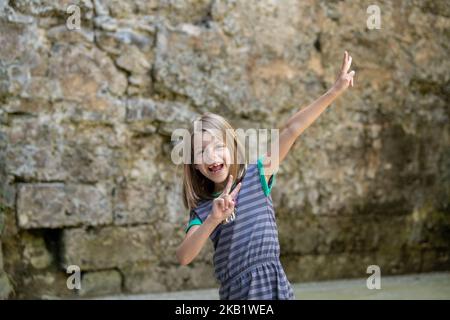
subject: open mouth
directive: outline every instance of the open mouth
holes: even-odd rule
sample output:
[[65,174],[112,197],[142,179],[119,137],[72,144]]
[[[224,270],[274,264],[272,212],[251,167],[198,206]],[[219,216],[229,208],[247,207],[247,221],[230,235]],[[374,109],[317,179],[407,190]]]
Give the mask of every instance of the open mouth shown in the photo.
[[208,167],[209,172],[211,172],[213,174],[217,174],[221,172],[224,167],[224,165],[223,164],[219,164],[215,163],[216,164],[213,164],[209,166]]

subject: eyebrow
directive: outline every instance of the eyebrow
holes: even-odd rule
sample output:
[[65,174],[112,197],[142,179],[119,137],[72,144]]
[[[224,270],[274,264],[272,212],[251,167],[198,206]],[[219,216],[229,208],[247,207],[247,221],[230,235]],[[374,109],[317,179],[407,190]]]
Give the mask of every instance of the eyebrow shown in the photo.
[[[194,148],[194,152],[197,153],[201,151],[202,153],[209,144],[207,146],[204,146],[202,145],[201,149],[199,148],[198,147],[196,151]],[[221,141],[218,141],[214,143],[215,146],[222,145],[222,146],[226,146],[225,142]],[[212,143],[212,142],[213,141],[209,142]]]

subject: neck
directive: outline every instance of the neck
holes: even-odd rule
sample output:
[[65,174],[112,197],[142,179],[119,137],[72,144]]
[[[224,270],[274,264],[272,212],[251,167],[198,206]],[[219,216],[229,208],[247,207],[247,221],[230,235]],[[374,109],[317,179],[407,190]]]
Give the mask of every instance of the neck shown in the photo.
[[[214,188],[214,192],[219,192],[223,190],[225,186],[225,183],[219,183],[220,184],[215,183]],[[229,179],[225,180],[226,183],[227,180]]]
[[[224,183],[219,184],[215,184],[214,189],[214,193],[218,193],[223,191],[228,180],[228,179],[223,182]],[[236,181],[234,181],[232,185],[231,189],[232,191],[235,185],[236,185]]]

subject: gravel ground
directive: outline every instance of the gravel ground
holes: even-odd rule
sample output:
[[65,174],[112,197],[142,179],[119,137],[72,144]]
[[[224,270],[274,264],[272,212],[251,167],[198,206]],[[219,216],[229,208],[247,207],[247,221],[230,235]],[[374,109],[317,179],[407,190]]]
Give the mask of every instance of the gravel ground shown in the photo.
[[[331,299],[405,299],[450,299],[450,272],[433,273],[395,276],[382,276],[381,281],[381,289],[375,289],[369,290],[366,285],[366,278],[362,279],[347,279],[293,284],[294,291],[297,299],[305,300],[312,299],[324,300]],[[204,290],[180,291],[176,292],[152,294],[128,295],[122,295],[102,297],[98,299],[156,300],[172,300],[183,299],[192,300],[197,299],[201,300],[218,299],[218,289],[206,289]]]

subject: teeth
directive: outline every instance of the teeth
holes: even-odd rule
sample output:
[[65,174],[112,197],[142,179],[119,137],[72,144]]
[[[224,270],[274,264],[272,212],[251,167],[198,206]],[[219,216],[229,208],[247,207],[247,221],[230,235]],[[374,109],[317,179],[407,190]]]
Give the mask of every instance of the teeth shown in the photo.
[[222,164],[215,164],[208,166],[208,169],[213,172],[217,172],[218,171],[222,169],[220,168],[224,165]]

